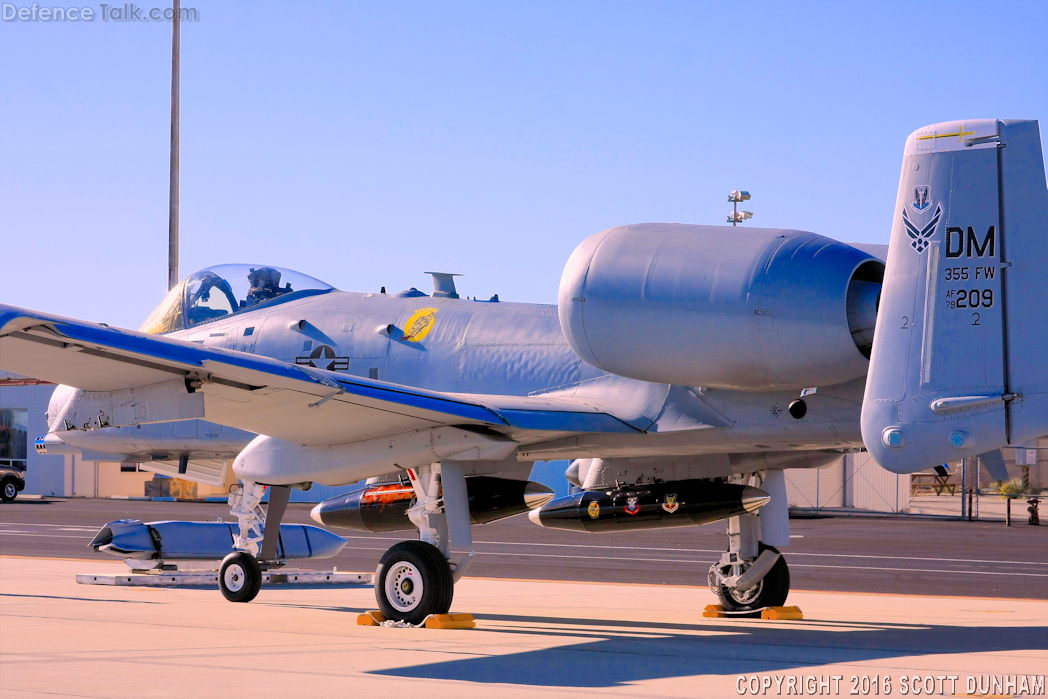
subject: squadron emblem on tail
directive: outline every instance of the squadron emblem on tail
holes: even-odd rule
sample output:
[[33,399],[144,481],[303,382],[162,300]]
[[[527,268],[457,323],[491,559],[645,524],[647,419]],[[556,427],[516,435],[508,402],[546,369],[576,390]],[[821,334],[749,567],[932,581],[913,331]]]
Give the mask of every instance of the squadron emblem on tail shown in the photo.
[[916,212],[923,213],[931,206],[930,191],[931,189],[929,185],[919,185],[914,188],[914,198],[910,205]]

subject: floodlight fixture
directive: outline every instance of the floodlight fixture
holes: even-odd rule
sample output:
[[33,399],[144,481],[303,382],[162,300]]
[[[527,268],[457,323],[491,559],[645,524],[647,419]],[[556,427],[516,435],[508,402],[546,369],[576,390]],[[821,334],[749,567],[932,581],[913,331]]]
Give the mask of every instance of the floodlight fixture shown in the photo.
[[733,203],[733,212],[727,216],[727,221],[734,226],[743,221],[754,217],[751,212],[737,210],[738,203],[752,199],[749,191],[735,190],[728,195],[728,201]]

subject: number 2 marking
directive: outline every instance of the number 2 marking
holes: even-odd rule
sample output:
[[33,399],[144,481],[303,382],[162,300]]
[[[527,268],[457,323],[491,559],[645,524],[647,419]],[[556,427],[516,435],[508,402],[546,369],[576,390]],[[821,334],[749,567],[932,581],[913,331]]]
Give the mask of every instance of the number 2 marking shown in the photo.
[[976,312],[977,313],[973,313],[974,321],[973,319],[972,325],[975,326],[979,326],[981,318],[980,314]]
[[900,327],[903,329],[908,329],[908,317],[904,316],[903,319],[903,325]]

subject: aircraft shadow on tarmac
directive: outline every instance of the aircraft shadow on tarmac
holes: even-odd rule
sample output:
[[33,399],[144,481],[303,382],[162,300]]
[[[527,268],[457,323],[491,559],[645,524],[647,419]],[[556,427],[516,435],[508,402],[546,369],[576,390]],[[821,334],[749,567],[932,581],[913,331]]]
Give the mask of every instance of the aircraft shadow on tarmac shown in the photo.
[[[545,624],[549,627],[497,628],[497,632],[564,636],[599,635],[595,640],[513,654],[448,661],[372,672],[379,675],[432,679],[539,686],[607,688],[644,680],[699,675],[734,675],[792,671],[796,668],[860,662],[898,657],[995,651],[1048,649],[1048,627],[990,627],[816,622],[819,628],[806,629],[736,624],[699,625],[647,624],[640,622],[486,615],[482,619]],[[565,624],[580,624],[584,629],[565,628]],[[694,632],[714,633],[698,637]]]

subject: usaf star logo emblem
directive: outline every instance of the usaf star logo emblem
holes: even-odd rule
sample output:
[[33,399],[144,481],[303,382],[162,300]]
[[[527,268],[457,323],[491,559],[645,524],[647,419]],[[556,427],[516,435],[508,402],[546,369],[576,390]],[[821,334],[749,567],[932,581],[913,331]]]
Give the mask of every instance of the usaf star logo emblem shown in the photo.
[[640,511],[639,496],[628,496],[624,510],[627,514],[636,515]]
[[667,494],[665,497],[665,501],[661,504],[662,509],[668,513],[674,513],[679,508],[679,504],[677,500],[677,494]]
[[907,209],[903,209],[903,221],[908,235],[911,239],[910,244],[920,255],[930,244],[930,239],[934,235],[936,227],[941,217],[942,211],[941,204],[937,205],[934,213],[929,223],[921,228],[910,220]]
[[295,361],[297,365],[311,366],[318,369],[333,371],[346,371],[349,367],[349,357],[337,357],[334,350],[330,346],[324,345],[320,345],[311,352],[310,356],[297,357]]

